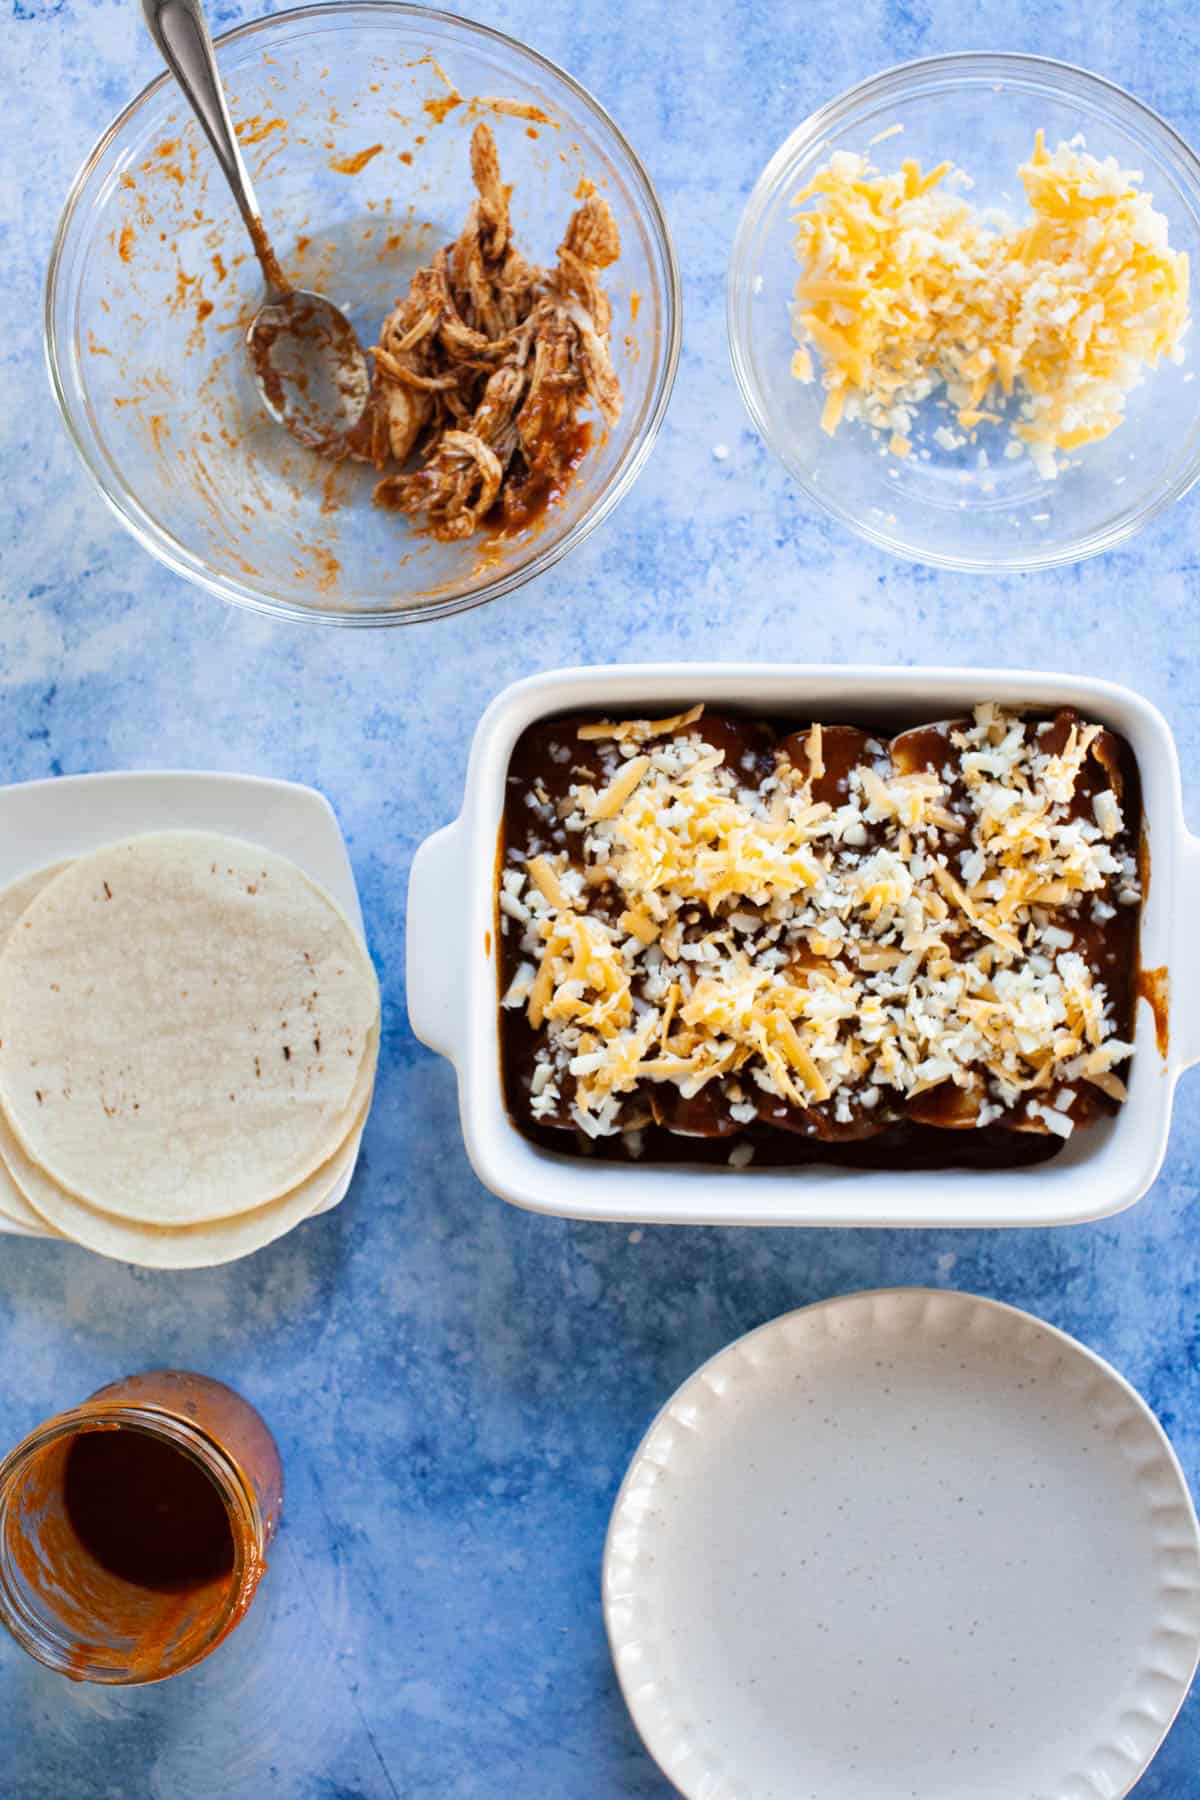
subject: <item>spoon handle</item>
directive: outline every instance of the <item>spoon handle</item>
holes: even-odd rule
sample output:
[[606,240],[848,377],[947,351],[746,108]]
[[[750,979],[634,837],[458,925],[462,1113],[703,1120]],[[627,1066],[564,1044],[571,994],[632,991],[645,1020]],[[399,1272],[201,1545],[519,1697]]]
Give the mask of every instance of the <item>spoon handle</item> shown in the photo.
[[211,39],[200,0],[142,0],[142,9],[149,31],[207,136],[258,253],[269,292],[273,297],[288,291],[267,239],[258,203],[240,151],[217,67]]

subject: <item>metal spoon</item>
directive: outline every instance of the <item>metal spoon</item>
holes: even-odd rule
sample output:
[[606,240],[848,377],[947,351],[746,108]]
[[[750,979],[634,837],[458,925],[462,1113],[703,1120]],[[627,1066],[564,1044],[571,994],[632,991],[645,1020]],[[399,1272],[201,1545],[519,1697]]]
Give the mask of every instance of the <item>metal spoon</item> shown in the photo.
[[371,386],[365,356],[350,321],[328,298],[293,287],[285,277],[272,250],[233,127],[200,0],[143,0],[143,11],[150,33],[208,138],[248,230],[263,273],[267,295],[249,327],[246,342],[258,390],[268,413],[308,447],[336,455],[344,452],[346,436],[362,418]]

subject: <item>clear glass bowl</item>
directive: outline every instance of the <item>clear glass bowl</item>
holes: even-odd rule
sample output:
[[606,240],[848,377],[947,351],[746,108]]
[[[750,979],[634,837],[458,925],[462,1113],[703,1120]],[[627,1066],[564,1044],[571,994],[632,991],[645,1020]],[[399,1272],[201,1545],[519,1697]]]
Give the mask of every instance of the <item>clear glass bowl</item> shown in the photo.
[[[973,203],[1022,213],[1025,200],[1016,174],[1041,126],[1051,147],[1082,132],[1090,152],[1142,171],[1157,208],[1168,217],[1170,243],[1200,269],[1200,160],[1162,119],[1113,84],[1069,65],[1031,56],[971,53],[936,57],[902,65],[869,79],[809,117],[776,153],[751,193],[735,242],[728,284],[728,330],[735,374],[756,428],[805,491],[851,530],[894,553],[921,562],[976,572],[1038,569],[1071,562],[1114,547],[1188,490],[1200,474],[1200,382],[1189,379],[1191,360],[1150,370],[1128,399],[1125,421],[1106,439],[1075,452],[1057,478],[1041,478],[1028,458],[1006,460],[1007,429],[980,426],[976,442],[946,453],[927,440],[930,457],[896,458],[867,425],[845,421],[831,437],[819,427],[824,394],[819,378],[808,385],[791,378],[791,300],[798,273],[792,246],[791,199],[836,150],[866,153],[885,172],[912,155],[928,167],[948,158],[974,178]],[[904,132],[869,149],[870,141],[897,124]]]
[[[536,527],[513,540],[441,545],[415,534],[406,519],[371,508],[372,469],[321,462],[269,422],[252,384],[241,339],[262,292],[258,269],[213,156],[169,76],[158,78],[115,121],[83,164],[67,202],[53,250],[46,291],[46,347],[52,383],[72,438],[105,499],[142,545],[179,573],[226,599],[278,615],[350,625],[400,623],[458,612],[509,591],[562,557],[608,514],[639,473],[666,411],[679,352],[679,278],[666,222],[643,165],[605,111],[571,78],[531,50],[490,29],[428,9],[376,0],[340,0],[265,17],[217,40],[217,57],[268,229],[289,275],[346,307],[366,345],[422,260],[459,233],[472,195],[467,146],[477,119],[487,116],[495,130],[518,243],[530,258],[550,263],[585,180],[594,182],[615,211],[623,252],[604,280],[614,308],[612,347],[625,398],[621,421],[592,447],[569,490]],[[536,109],[546,122],[497,111],[496,99]]]

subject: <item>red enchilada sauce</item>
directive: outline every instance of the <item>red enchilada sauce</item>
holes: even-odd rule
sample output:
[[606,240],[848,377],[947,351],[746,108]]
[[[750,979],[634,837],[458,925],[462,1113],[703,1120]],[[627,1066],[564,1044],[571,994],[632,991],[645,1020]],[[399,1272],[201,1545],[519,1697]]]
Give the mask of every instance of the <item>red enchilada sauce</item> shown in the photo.
[[518,460],[516,476],[505,485],[483,522],[485,529],[502,538],[514,536],[540,522],[548,510],[562,499],[591,448],[593,429],[590,421],[567,417],[556,420],[537,441],[533,461]]
[[1165,966],[1139,969],[1137,981],[1137,993],[1139,998],[1145,999],[1150,1008],[1154,1022],[1156,1045],[1160,1056],[1165,1060],[1169,1051],[1170,1036],[1169,1027],[1169,982],[1168,971]]
[[100,1567],[125,1582],[162,1593],[184,1593],[229,1579],[234,1566],[234,1541],[228,1513],[219,1491],[207,1473],[182,1451],[138,1429],[82,1431],[71,1443],[64,1472],[63,1499],[67,1521],[81,1548]]

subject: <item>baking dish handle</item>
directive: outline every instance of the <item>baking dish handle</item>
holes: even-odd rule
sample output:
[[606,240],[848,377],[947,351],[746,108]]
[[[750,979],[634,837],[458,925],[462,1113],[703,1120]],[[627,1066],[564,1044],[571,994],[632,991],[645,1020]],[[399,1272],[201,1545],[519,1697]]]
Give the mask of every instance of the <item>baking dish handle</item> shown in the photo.
[[463,829],[460,820],[432,834],[419,846],[412,864],[408,891],[406,976],[408,1011],[414,1035],[429,1047],[455,1062],[460,1046],[465,1004],[467,875],[462,856]]
[[[1196,928],[1200,915],[1200,839],[1186,832],[1182,836],[1182,878],[1179,917],[1183,925],[1173,933],[1174,958],[1169,974],[1169,1031],[1172,1060],[1182,1069],[1200,1062],[1200,934]],[[1143,971],[1143,981],[1153,977],[1153,971]]]

